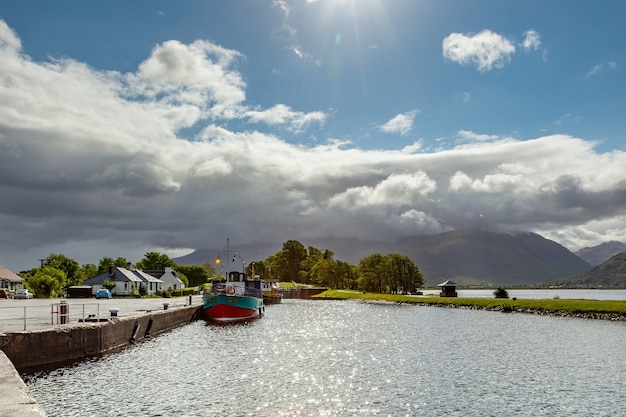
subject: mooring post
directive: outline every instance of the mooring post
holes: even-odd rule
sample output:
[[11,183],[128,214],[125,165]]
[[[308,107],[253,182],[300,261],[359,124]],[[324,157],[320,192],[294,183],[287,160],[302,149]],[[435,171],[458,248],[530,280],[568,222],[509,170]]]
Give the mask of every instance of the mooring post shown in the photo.
[[131,336],[130,342],[131,344],[135,342],[138,331],[140,327],[140,326],[138,321],[135,321],[134,324],[132,338]]
[[150,331],[153,324],[153,318],[150,318],[148,323],[144,337],[145,338],[150,338]]

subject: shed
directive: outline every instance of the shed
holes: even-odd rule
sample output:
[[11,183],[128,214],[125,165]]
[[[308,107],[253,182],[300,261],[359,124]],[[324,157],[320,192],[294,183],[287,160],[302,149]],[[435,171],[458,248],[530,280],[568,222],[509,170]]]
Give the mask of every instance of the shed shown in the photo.
[[68,289],[68,298],[90,298],[92,295],[92,286],[70,286]]
[[438,284],[438,287],[441,287],[440,297],[457,297],[457,294],[456,289],[457,283],[454,282],[450,280],[448,280],[440,284]]

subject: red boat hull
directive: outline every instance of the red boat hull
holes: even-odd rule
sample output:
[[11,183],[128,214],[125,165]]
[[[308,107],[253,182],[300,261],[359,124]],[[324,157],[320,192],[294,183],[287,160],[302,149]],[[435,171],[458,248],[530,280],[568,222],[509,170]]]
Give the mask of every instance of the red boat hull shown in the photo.
[[223,322],[232,322],[249,320],[260,317],[260,313],[258,309],[243,308],[232,304],[217,304],[205,309],[205,315],[208,320]]

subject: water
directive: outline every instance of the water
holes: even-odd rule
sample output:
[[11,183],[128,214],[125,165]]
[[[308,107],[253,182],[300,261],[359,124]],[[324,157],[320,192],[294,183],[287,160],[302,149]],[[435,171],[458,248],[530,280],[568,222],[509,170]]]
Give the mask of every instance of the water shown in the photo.
[[196,322],[116,353],[51,372],[29,376],[26,384],[50,416],[443,416],[624,416],[626,400],[626,323],[405,305],[379,305],[348,301],[320,301],[286,300],[283,304],[266,308],[265,318],[243,325],[217,326]]

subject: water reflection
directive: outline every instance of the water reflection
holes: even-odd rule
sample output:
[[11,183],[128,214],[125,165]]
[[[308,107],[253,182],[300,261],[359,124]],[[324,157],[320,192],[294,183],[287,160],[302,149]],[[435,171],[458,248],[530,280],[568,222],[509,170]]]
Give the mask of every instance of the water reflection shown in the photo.
[[195,416],[220,415],[245,416],[389,416],[580,415],[612,416],[620,412],[626,399],[626,368],[623,343],[626,337],[626,324],[620,323],[403,305],[374,305],[351,302],[285,300],[283,304],[269,308],[261,320],[234,326],[216,326],[197,322],[115,354],[31,378],[27,385],[51,416],[161,416],[170,415]]

